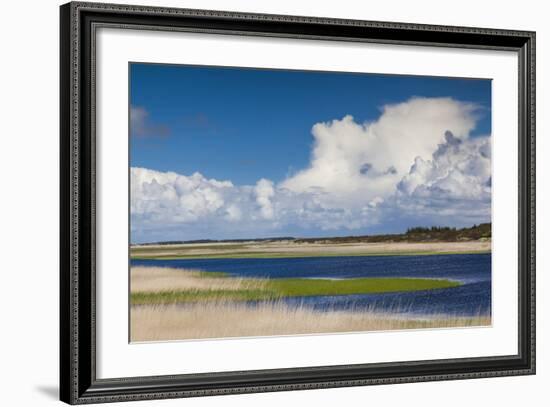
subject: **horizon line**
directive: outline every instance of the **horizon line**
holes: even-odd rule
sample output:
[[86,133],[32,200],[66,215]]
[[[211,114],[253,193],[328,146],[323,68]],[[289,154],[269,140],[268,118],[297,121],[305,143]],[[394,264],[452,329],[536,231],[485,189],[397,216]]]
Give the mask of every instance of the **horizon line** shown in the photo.
[[358,238],[385,236],[395,236],[404,235],[413,229],[433,229],[431,228],[448,229],[458,231],[477,228],[483,225],[492,225],[492,221],[474,224],[469,227],[463,227],[439,226],[435,225],[427,226],[418,226],[408,227],[404,232],[369,234],[330,236],[314,236],[310,237],[300,236],[286,236],[282,235],[267,237],[245,238],[230,238],[224,239],[204,238],[181,240],[166,240],[136,243],[130,242],[130,246],[145,245],[189,244],[194,243],[214,243],[235,242],[258,241],[281,240],[312,240],[335,239]]

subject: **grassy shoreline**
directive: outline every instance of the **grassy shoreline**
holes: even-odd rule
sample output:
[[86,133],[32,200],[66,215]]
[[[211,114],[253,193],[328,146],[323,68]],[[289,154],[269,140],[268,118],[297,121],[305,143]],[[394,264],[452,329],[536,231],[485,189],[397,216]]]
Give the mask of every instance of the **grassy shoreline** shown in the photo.
[[131,293],[130,300],[132,305],[155,304],[164,304],[209,301],[241,301],[278,300],[282,298],[298,297],[385,293],[394,292],[407,292],[456,287],[462,284],[453,280],[420,278],[355,278],[336,280],[301,278],[287,278],[277,279],[243,278],[225,277],[219,273],[211,277],[208,272],[194,271],[187,271],[179,269],[136,267],[132,269]]
[[[160,267],[138,266],[131,268],[130,281],[130,319],[131,341],[147,341],[282,335],[432,328],[481,326],[491,325],[491,315],[480,314],[472,316],[456,315],[433,315],[429,316],[407,315],[407,307],[397,304],[395,309],[383,312],[372,309],[342,311],[338,310],[316,311],[303,304],[289,305],[283,298],[319,295],[341,295],[382,292],[404,292],[436,289],[461,285],[457,281],[420,278],[363,278],[334,280],[301,278],[269,279],[230,277],[221,273],[213,273],[195,270]],[[255,302],[252,307],[249,301]]]

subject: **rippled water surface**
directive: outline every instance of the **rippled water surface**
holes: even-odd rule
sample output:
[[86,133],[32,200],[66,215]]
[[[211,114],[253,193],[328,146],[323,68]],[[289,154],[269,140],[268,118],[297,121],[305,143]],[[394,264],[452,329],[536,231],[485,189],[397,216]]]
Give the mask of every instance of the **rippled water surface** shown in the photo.
[[318,310],[356,310],[370,309],[403,313],[426,314],[440,313],[466,315],[489,314],[491,306],[491,254],[455,254],[450,255],[382,256],[348,256],[264,259],[218,259],[132,260],[131,265],[159,266],[200,270],[227,273],[232,276],[270,278],[320,278],[337,279],[367,277],[413,277],[447,279],[459,281],[464,285],[451,288],[411,292],[376,294],[287,298],[286,302],[292,305],[305,305]]

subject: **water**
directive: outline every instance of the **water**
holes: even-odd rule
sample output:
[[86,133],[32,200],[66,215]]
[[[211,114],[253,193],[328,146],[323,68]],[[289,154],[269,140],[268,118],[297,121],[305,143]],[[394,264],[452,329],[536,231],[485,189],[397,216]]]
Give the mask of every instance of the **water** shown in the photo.
[[320,278],[335,279],[369,277],[409,277],[446,279],[460,282],[464,284],[458,287],[411,292],[373,294],[301,297],[284,299],[288,304],[297,306],[302,305],[321,311],[332,310],[346,310],[359,311],[367,309],[378,311],[388,311],[419,315],[440,314],[466,315],[489,314],[491,306],[491,254],[456,254],[451,255],[397,256],[354,256],[260,259],[189,259],[167,260],[132,260],[130,265],[141,265],[193,269],[215,272],[225,272],[232,276],[264,278]]

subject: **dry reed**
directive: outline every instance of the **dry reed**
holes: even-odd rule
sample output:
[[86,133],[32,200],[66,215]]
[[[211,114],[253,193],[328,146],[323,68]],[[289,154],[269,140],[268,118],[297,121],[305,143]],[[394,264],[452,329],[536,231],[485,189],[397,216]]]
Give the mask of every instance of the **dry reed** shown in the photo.
[[132,293],[195,290],[234,290],[261,289],[265,285],[264,281],[257,279],[231,277],[233,278],[226,278],[208,277],[208,273],[195,270],[191,270],[162,267],[131,267],[131,276],[130,287]]
[[188,305],[158,305],[134,306],[131,310],[131,341],[149,341],[260,336],[303,334],[408,329],[478,326],[491,325],[491,316],[481,315],[473,317],[443,315],[426,317],[407,317],[400,315],[369,311],[361,312],[348,312],[342,311],[318,312],[302,306],[292,307],[280,301],[251,306],[244,304],[225,302],[207,302]]

